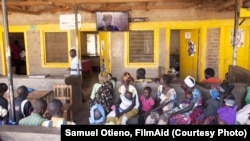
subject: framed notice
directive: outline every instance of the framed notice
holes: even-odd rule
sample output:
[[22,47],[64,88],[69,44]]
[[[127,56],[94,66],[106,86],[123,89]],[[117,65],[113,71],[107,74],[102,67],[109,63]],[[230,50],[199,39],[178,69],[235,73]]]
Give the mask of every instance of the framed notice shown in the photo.
[[[63,14],[65,15],[60,15],[60,29],[65,30],[71,30],[75,29],[75,14]],[[78,25],[78,29],[81,28],[81,15],[79,14],[77,14]]]

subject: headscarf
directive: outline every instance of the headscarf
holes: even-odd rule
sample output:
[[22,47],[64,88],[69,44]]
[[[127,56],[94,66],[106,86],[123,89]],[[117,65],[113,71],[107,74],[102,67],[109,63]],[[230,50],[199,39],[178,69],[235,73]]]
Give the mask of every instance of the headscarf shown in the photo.
[[[106,120],[106,116],[103,106],[100,104],[96,104],[92,106],[90,110],[90,114],[89,121],[90,124],[99,124],[105,121]],[[94,110],[96,109],[100,112],[101,116],[101,118],[96,120],[95,121],[94,114]]]
[[236,124],[236,109],[231,107],[225,106],[220,108],[219,108],[217,112],[219,116],[220,119],[224,122],[229,125],[233,125]]
[[111,78],[110,74],[104,71],[102,71],[101,73],[100,71],[98,78],[99,78],[99,82],[102,83],[103,83],[111,79]]
[[227,94],[231,94],[231,93],[234,88],[234,83],[228,82],[223,82],[220,86],[220,91]]
[[225,105],[228,106],[235,106],[235,100],[231,99],[224,99]]
[[246,104],[250,104],[250,87],[247,87],[247,95],[245,96],[245,100]]
[[184,79],[184,83],[190,88],[193,88],[195,85],[195,79],[193,77],[189,76],[188,76]]
[[211,89],[210,92],[211,99],[218,99],[219,95],[219,93],[217,89]]

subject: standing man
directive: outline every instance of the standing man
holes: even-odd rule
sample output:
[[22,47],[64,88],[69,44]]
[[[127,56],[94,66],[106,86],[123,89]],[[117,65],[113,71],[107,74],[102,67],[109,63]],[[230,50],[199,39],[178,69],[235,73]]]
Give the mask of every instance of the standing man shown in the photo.
[[[70,52],[69,52],[72,59],[71,61],[71,65],[68,69],[70,72],[70,76],[66,78],[65,79],[65,84],[70,85],[72,85],[72,87],[76,87],[77,88],[73,88],[73,92],[74,94],[76,90],[78,93],[82,93],[82,97],[81,95],[80,97],[74,96],[73,101],[78,101],[80,98],[81,100],[82,101],[78,103],[85,102],[84,96],[82,92],[82,79],[81,81],[82,77],[82,65],[80,60],[77,55],[76,49],[71,49]],[[76,106],[73,106],[73,110],[74,108]],[[78,102],[73,102],[76,103]]]
[[70,75],[81,75],[82,73],[81,74],[82,70],[81,62],[79,60],[78,55],[77,57],[76,50],[75,49],[71,49],[70,51],[70,55],[72,59],[71,63],[71,67],[67,69],[70,71]]
[[21,62],[22,64],[21,60],[20,51],[21,53],[21,48],[19,44],[19,41],[17,40],[15,40],[14,43],[11,48],[11,54],[12,52],[11,56],[12,54],[12,60],[14,61],[13,63],[15,64],[16,70],[16,74],[21,74]]

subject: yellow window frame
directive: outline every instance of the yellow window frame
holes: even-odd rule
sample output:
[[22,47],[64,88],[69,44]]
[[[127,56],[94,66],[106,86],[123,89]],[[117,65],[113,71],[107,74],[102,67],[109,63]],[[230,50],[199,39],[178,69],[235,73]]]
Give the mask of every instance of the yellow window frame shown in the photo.
[[68,62],[66,63],[48,63],[46,59],[47,58],[46,53],[45,38],[45,34],[51,32],[62,32],[67,33],[67,38],[68,42],[67,40],[68,51],[68,53],[70,48],[71,42],[71,40],[70,31],[54,30],[48,30],[50,31],[43,30],[45,31],[41,31],[41,42],[42,40],[41,44],[42,48],[41,46],[42,60],[42,67],[55,68],[67,68],[69,66],[70,62],[70,56],[68,56]]
[[[124,42],[125,46],[125,53],[124,57],[125,62],[124,66],[130,68],[141,67],[150,68],[154,68],[159,66],[159,29],[152,29],[154,32],[154,61],[152,62],[146,62],[134,63],[133,61],[133,63],[129,61],[129,40],[130,42],[129,32],[126,32],[125,35],[124,39],[125,43]],[[152,30],[150,29],[145,29],[145,31]],[[143,31],[142,29],[141,31]]]

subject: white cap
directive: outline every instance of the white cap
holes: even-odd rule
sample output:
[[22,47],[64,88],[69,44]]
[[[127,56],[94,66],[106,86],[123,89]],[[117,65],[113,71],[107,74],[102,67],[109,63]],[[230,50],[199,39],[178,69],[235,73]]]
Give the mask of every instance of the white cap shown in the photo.
[[189,76],[187,76],[184,80],[185,84],[190,88],[193,88],[195,85],[195,79],[193,77]]
[[235,102],[234,100],[230,99],[224,99],[225,105],[228,106],[234,106]]

